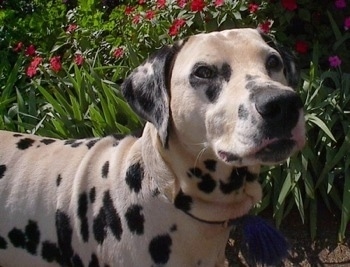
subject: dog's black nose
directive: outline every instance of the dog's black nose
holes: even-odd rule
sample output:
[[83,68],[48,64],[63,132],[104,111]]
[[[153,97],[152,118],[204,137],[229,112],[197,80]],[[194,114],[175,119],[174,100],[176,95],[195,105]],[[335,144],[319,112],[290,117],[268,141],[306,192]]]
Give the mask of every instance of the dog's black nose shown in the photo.
[[299,117],[299,110],[303,107],[302,102],[300,98],[294,91],[284,90],[261,90],[261,92],[256,95],[255,102],[255,106],[257,111],[266,122],[271,123],[280,123],[284,124],[287,123],[291,125],[295,125]]

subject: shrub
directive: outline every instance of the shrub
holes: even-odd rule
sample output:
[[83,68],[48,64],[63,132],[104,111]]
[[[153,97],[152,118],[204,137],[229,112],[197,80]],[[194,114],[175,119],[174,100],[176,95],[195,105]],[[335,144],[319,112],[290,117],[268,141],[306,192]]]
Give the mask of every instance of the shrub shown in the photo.
[[298,209],[302,220],[309,223],[311,236],[316,237],[317,213],[321,200],[333,212],[340,211],[339,240],[343,240],[349,219],[350,201],[349,153],[350,119],[349,89],[350,85],[350,8],[346,0],[322,1],[292,0],[234,0],[139,0],[131,4],[126,1],[66,0],[59,2],[51,0],[19,1],[1,0],[0,5],[0,73],[0,128],[24,132],[29,132],[63,138],[71,138],[95,135],[103,135],[114,132],[127,133],[141,126],[142,122],[135,116],[120,96],[119,86],[130,70],[140,64],[151,52],[165,44],[192,34],[236,27],[258,27],[264,32],[273,36],[285,46],[295,51],[300,60],[302,79],[300,85],[300,92],[305,104],[308,143],[302,153],[289,159],[287,163],[273,168],[266,168],[262,175],[265,196],[256,212],[271,206],[278,226],[293,207]]

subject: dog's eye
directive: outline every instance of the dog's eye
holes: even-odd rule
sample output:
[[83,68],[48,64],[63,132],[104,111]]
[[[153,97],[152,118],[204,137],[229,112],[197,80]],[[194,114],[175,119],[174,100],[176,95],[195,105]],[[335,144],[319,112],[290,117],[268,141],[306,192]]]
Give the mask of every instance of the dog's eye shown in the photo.
[[278,71],[282,69],[283,65],[283,64],[281,60],[277,55],[273,54],[269,56],[266,62],[266,68],[269,70]]
[[211,79],[215,77],[216,73],[213,69],[207,66],[200,66],[196,68],[193,74],[198,77],[200,78],[207,79]]

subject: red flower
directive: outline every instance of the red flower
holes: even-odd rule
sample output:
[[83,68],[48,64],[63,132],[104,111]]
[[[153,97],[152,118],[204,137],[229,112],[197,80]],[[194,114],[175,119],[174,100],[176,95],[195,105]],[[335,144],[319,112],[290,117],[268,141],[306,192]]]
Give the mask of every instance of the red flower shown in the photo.
[[146,0],[140,0],[137,2],[141,5],[145,4],[146,2]]
[[135,15],[132,20],[133,25],[134,24],[136,24],[140,23],[141,17],[139,14],[137,15]]
[[190,10],[194,12],[203,11],[203,10],[205,6],[204,0],[192,0],[190,7]]
[[224,4],[224,0],[215,0],[214,5],[216,6],[214,7],[219,7],[223,5]]
[[267,21],[263,22],[258,26],[261,31],[266,34],[270,32],[271,22],[272,21],[266,20]]
[[68,26],[66,30],[67,33],[72,33],[77,29],[77,25],[75,24],[72,24],[68,25]]
[[181,27],[185,25],[185,23],[186,23],[184,19],[175,19],[172,24],[170,28],[169,29],[169,35],[172,36],[176,36],[178,33]]
[[84,63],[84,59],[82,55],[80,54],[76,54],[74,60],[75,64],[79,66],[80,66]]
[[157,0],[157,5],[156,3],[157,8],[161,9],[165,7],[166,5],[166,0]]
[[150,20],[154,19],[155,15],[155,12],[151,10],[147,10],[149,11],[146,11],[145,18],[149,20]]
[[287,10],[292,11],[296,9],[297,9],[297,7],[296,0],[282,0],[281,2],[283,7]]
[[186,5],[187,1],[188,0],[177,0],[177,5],[181,8],[182,8]]
[[22,51],[23,47],[24,46],[22,42],[18,42],[13,48],[13,49],[14,52],[18,52]]
[[118,59],[122,57],[123,57],[124,53],[124,49],[121,47],[117,48],[116,48],[113,53],[113,56]]
[[30,45],[29,48],[28,46],[25,52],[25,55],[28,56],[34,56],[36,53],[36,49],[34,45]]
[[300,40],[296,42],[295,47],[295,51],[296,51],[301,54],[306,54],[308,51],[309,47],[308,43],[307,43],[304,41]]
[[62,66],[60,56],[55,56],[50,59],[50,65],[52,70],[57,73],[58,72],[62,69]]
[[248,6],[248,9],[250,13],[256,13],[259,8],[259,5],[254,3],[250,3]]
[[28,67],[26,71],[26,75],[30,78],[34,77],[36,75],[38,66],[41,64],[42,60],[42,58],[40,57],[35,57],[31,62]]
[[126,15],[130,15],[134,10],[135,8],[131,6],[127,6],[125,9],[125,13]]

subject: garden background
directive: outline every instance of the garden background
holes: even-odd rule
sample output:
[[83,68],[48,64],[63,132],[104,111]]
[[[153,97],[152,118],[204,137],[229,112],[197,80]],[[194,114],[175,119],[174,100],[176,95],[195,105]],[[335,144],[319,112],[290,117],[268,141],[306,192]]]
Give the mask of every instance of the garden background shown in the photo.
[[264,188],[264,199],[254,211],[272,218],[278,227],[296,223],[299,227],[293,231],[306,229],[311,241],[320,238],[327,227],[336,225],[336,232],[328,238],[346,245],[349,241],[350,197],[350,2],[345,0],[266,0],[262,1],[224,0],[141,0],[137,1],[99,0],[38,0],[26,1],[0,0],[0,129],[30,133],[59,138],[75,138],[107,135],[113,133],[127,134],[142,127],[142,121],[131,111],[119,92],[120,85],[128,73],[137,66],[152,52],[164,45],[192,34],[238,27],[258,27],[264,32],[273,36],[279,43],[295,52],[299,60],[301,71],[301,79],[298,90],[305,104],[308,143],[304,150],[280,166],[265,169],[261,176]]

